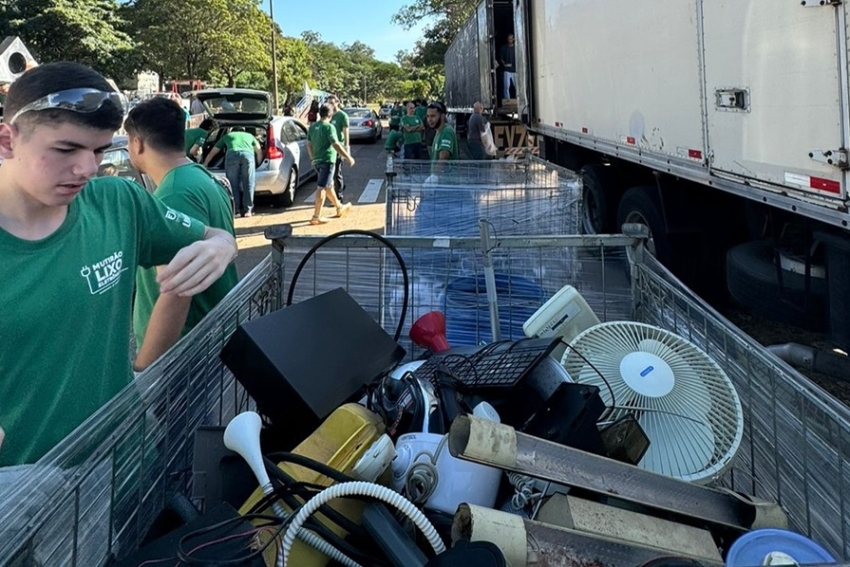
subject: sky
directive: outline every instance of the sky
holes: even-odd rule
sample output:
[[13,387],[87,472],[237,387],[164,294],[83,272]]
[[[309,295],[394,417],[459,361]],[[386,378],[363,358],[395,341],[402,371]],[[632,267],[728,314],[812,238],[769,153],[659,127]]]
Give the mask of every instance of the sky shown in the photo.
[[[273,0],[275,20],[282,30],[285,36],[300,37],[301,33],[308,30],[318,32],[324,40],[340,45],[344,43],[350,44],[358,40],[373,48],[377,59],[391,62],[395,61],[395,54],[400,50],[411,50],[414,46],[415,41],[421,37],[421,29],[405,30],[391,22],[392,16],[403,6],[408,4],[410,0],[373,0],[369,2],[354,2],[350,0],[325,0],[317,2],[300,0]],[[269,0],[262,0],[261,9],[269,11]],[[304,6],[312,7],[312,10],[303,9]]]

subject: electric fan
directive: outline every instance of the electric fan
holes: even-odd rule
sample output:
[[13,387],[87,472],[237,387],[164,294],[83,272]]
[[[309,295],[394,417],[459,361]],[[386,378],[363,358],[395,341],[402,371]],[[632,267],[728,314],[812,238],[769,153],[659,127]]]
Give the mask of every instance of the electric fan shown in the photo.
[[580,334],[571,342],[562,359],[563,367],[576,382],[598,386],[605,403],[612,411],[607,419],[613,421],[630,414],[636,418],[650,440],[650,446],[638,466],[647,470],[701,484],[706,484],[720,477],[731,465],[741,443],[743,432],[743,418],[741,404],[733,385],[720,367],[704,352],[692,343],[671,332],[646,324],[631,322],[610,322],[593,326]]

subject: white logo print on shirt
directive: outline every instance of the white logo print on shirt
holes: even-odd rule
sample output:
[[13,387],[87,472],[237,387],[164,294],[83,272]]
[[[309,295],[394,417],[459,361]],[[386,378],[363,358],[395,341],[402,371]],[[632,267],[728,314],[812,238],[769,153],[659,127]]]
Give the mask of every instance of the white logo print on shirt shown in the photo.
[[180,221],[183,226],[190,228],[191,226],[191,219],[189,216],[169,208],[166,213],[165,218],[170,221]]
[[117,251],[100,261],[91,265],[84,265],[80,271],[80,275],[87,281],[91,294],[100,294],[117,285],[120,280],[121,274],[128,269],[123,266],[123,251]]

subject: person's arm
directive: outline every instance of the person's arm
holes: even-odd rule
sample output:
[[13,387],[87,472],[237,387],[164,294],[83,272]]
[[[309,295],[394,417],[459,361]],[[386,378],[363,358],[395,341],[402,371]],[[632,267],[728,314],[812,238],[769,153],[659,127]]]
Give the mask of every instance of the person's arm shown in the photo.
[[308,138],[308,140],[306,146],[309,158],[311,158],[310,159],[312,163],[313,157],[313,149],[312,144]]
[[202,147],[197,143],[196,143],[194,144],[193,144],[189,151],[189,155],[193,157],[196,157],[200,155]]
[[344,160],[348,162],[350,166],[355,166],[355,160],[350,154],[345,147],[343,147],[341,143],[335,140],[334,139],[333,145],[334,149],[342,156]]
[[262,148],[258,141],[255,138],[254,148],[257,162],[262,163],[264,157]]
[[159,270],[156,280],[160,287],[160,294],[172,294],[183,297],[188,297],[202,292],[219,279],[231,262],[236,258],[237,250],[235,238],[226,231],[205,226],[203,239],[180,249],[168,265]]
[[220,149],[217,145],[211,149],[211,150],[208,156],[204,159],[204,163],[202,164],[207,167],[212,160],[212,159],[220,153]]
[[[150,316],[142,345],[137,354],[134,363],[134,371],[141,371],[147,368],[178,341],[184,328],[191,304],[192,298],[170,294],[159,294]],[[157,270],[161,270],[161,266]]]

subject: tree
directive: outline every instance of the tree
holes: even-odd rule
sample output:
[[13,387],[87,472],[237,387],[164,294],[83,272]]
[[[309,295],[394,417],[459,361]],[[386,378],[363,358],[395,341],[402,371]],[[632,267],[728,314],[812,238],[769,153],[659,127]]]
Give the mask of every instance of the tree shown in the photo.
[[119,14],[119,6],[115,0],[19,0],[15,2],[4,2],[0,8],[0,26],[5,35],[19,35],[39,62],[43,63],[62,60],[76,61],[90,66],[106,74],[110,74],[117,60],[127,56],[134,48],[131,38],[122,29],[125,23]]
[[[221,71],[226,78],[227,87],[235,87],[238,77],[243,73],[256,73],[271,68],[271,58],[270,35],[272,31],[272,21],[259,7],[255,0],[230,0],[227,15],[220,23],[220,36],[227,41],[216,42],[210,51],[213,67]],[[274,33],[278,33],[275,25]]]
[[423,32],[423,39],[417,42],[413,55],[412,62],[418,66],[443,65],[445,53],[455,36],[477,7],[478,0],[414,0],[412,4],[405,6],[393,16],[393,22],[408,30],[426,18],[433,18],[434,22],[426,27]]
[[301,40],[289,37],[279,37],[276,42],[278,54],[277,60],[278,76],[278,87],[281,94],[281,101],[285,100],[290,97],[283,96],[283,93],[291,94],[301,91],[305,82],[309,83],[312,77],[310,67],[310,59],[307,44]]

